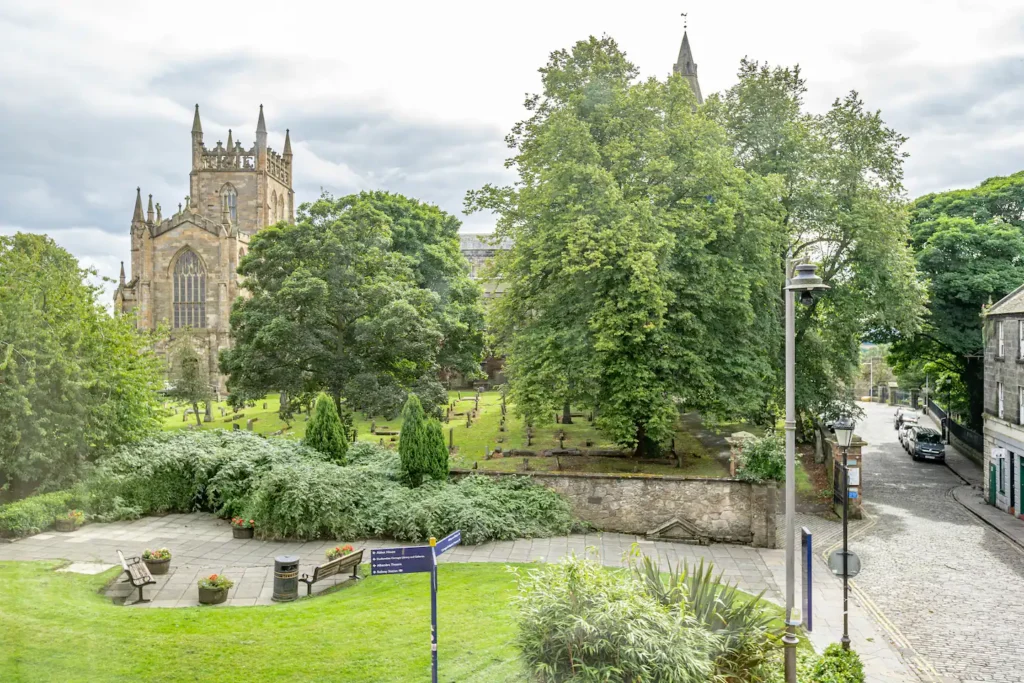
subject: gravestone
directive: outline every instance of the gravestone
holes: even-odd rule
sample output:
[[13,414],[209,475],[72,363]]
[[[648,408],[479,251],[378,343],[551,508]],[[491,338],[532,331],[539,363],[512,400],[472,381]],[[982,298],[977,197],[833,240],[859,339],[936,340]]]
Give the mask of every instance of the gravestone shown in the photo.
[[268,405],[265,401],[263,404],[263,408],[265,411],[268,407]]
[[253,427],[254,423],[259,419],[257,418],[251,418],[247,420],[246,427],[247,431],[253,431]]
[[232,423],[233,432],[234,431],[239,431],[240,429],[240,425],[236,422],[234,423]]
[[220,413],[222,418],[225,416],[226,412],[225,408],[223,406],[219,406]]
[[207,400],[205,408],[205,412],[203,420],[205,422],[210,422],[213,420],[212,415],[212,407],[211,403]]

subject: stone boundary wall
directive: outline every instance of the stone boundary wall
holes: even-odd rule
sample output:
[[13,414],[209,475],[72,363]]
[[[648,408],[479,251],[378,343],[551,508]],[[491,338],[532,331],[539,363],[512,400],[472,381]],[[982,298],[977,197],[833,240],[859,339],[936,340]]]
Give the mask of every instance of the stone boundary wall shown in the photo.
[[950,432],[949,436],[950,444],[966,457],[980,466],[983,466],[984,457],[982,453],[978,452],[975,448],[958,438],[955,433]]
[[738,543],[770,548],[775,547],[776,529],[775,517],[777,490],[775,483],[755,484],[741,480],[648,475],[622,475],[560,472],[498,472],[479,470],[451,470],[454,478],[475,475],[495,477],[524,476],[561,494],[569,500],[576,515],[600,530],[645,535],[674,518],[710,542]]

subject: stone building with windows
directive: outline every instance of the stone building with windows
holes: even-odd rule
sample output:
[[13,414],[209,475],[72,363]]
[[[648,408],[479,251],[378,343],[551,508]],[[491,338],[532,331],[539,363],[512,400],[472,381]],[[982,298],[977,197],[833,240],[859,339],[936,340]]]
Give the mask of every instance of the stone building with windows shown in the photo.
[[983,314],[984,346],[984,482],[983,487],[985,499],[991,504],[1004,511],[1023,518],[1024,474],[1024,284],[1001,300],[987,308]]
[[119,284],[114,294],[115,310],[135,315],[139,330],[169,328],[173,340],[176,330],[189,327],[219,391],[225,391],[225,378],[218,373],[218,351],[230,347],[229,318],[232,303],[241,293],[236,269],[253,233],[276,222],[294,220],[294,200],[290,132],[286,132],[283,153],[279,154],[267,146],[267,129],[261,104],[253,146],[245,149],[229,129],[226,146],[219,140],[214,147],[206,147],[197,104],[191,134],[190,194],[171,217],[164,217],[159,203],[154,206],[152,194],[144,213],[141,189],[138,189],[131,224],[131,256],[129,280],[122,263]]

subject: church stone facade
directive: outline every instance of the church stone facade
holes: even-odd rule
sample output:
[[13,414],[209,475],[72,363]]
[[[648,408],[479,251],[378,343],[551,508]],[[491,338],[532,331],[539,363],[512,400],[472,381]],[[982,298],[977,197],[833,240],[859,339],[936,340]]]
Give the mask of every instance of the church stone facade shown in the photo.
[[196,107],[191,136],[192,164],[189,195],[172,216],[163,217],[160,204],[154,206],[151,194],[144,215],[142,196],[138,188],[131,226],[131,278],[126,280],[123,263],[118,287],[114,294],[115,310],[136,315],[138,329],[150,331],[165,326],[174,338],[182,328],[190,328],[208,367],[216,389],[225,392],[225,379],[218,371],[218,351],[230,347],[229,318],[232,303],[241,293],[237,271],[239,260],[247,251],[251,236],[267,225],[294,220],[294,200],[290,132],[286,134],[284,149],[281,155],[269,148],[262,104],[259,112],[255,144],[245,149],[229,129],[226,146],[220,141],[210,149],[204,143],[198,105]]

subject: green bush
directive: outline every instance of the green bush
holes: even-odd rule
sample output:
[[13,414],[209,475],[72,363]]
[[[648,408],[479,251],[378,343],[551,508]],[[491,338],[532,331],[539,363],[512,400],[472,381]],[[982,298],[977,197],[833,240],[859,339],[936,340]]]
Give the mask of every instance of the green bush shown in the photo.
[[69,510],[79,506],[80,502],[78,493],[66,490],[34,496],[0,506],[0,537],[20,537],[37,533],[52,526],[56,517],[61,516]]
[[785,481],[785,450],[783,436],[777,432],[768,434],[761,438],[748,439],[742,448],[741,461],[741,466],[737,474],[741,480],[760,482],[768,480]]
[[639,561],[631,560],[631,569],[648,594],[662,605],[685,611],[693,616],[707,630],[719,636],[718,646],[713,655],[717,672],[731,679],[738,679],[746,673],[760,666],[779,641],[780,634],[771,626],[774,617],[760,602],[764,591],[752,601],[739,591],[737,586],[724,580],[724,571],[714,576],[713,565],[705,565],[704,560],[692,568],[684,562],[668,566],[668,573],[663,573],[658,562],[644,555]]
[[314,413],[308,423],[305,434],[305,444],[322,453],[332,461],[338,464],[344,464],[348,447],[348,442],[334,400],[324,393],[320,393],[316,400]]
[[519,572],[519,594],[516,600],[520,626],[518,642],[526,662],[536,680],[554,683],[564,681],[616,681],[672,683],[704,683],[715,680],[714,653],[720,646],[720,637],[704,629],[697,621],[680,610],[663,605],[645,591],[642,582],[633,579],[628,572],[607,570],[594,561],[573,556],[561,562]]
[[403,486],[399,457],[395,452],[363,441],[348,449],[349,464],[342,467],[326,460],[324,455],[300,443],[283,439],[265,439],[246,432],[198,431],[167,433],[122,449],[101,462],[87,481],[87,511],[107,517],[137,513],[208,511],[226,518],[238,516],[255,519],[258,532],[267,537],[309,538],[390,538],[413,541],[442,536],[461,528],[466,544],[498,539],[559,535],[582,529],[565,498],[524,478],[469,477],[455,483],[432,480],[413,490]]
[[431,477],[431,459],[429,449],[429,440],[426,417],[419,398],[414,394],[410,394],[402,412],[402,424],[400,430],[399,449],[402,471],[409,484],[414,487],[420,486],[424,479]]
[[813,670],[812,679],[816,683],[864,683],[865,678],[861,661],[858,654],[852,650],[844,650],[839,643],[833,643],[826,648],[819,659]]

